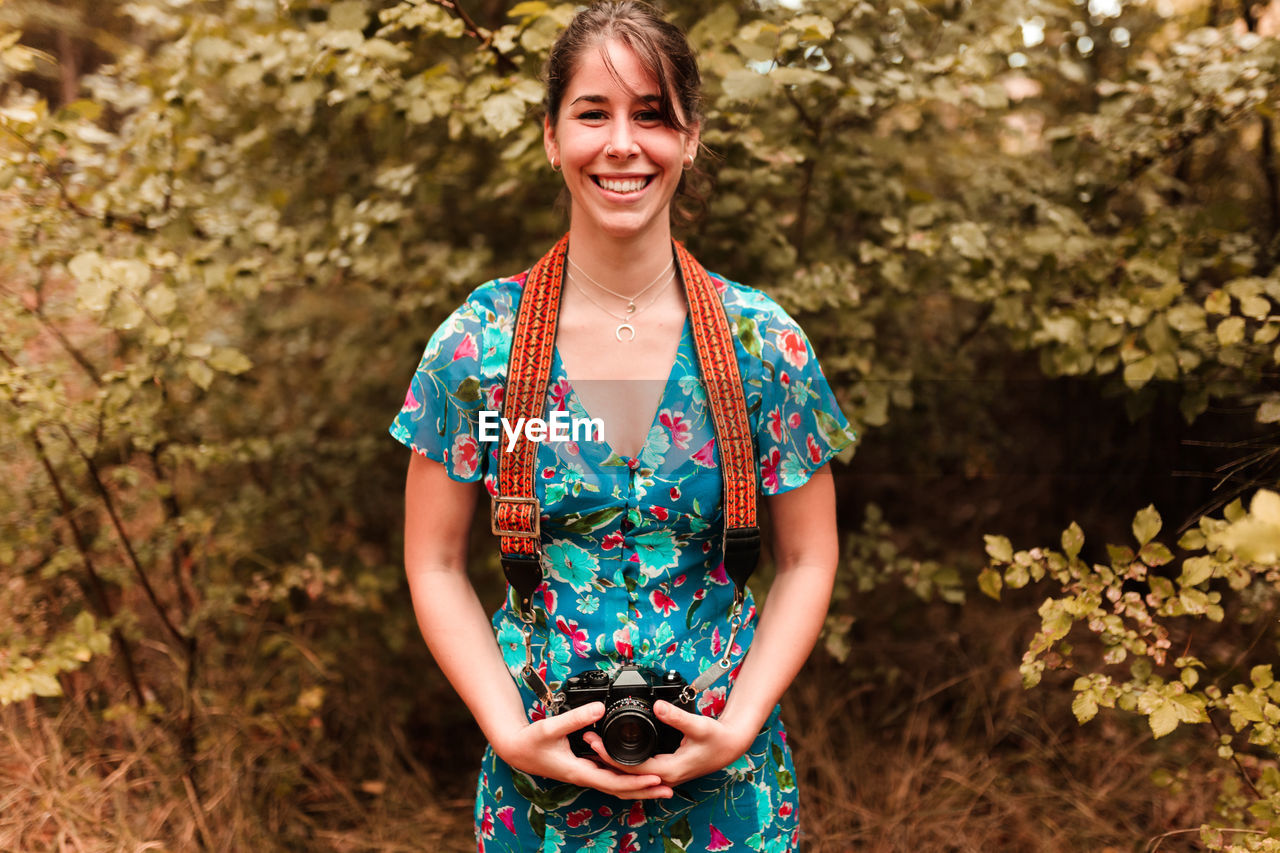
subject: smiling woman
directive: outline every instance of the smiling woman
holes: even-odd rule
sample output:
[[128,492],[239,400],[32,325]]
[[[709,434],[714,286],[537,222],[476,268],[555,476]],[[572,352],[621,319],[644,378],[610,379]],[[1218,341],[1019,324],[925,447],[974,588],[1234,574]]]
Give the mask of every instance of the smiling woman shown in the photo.
[[[814,643],[828,604],[837,554],[829,458],[854,440],[802,331],[767,295],[705,271],[671,236],[672,203],[698,154],[701,125],[698,65],[683,34],[645,4],[610,1],[581,11],[551,50],[544,127],[545,154],[571,195],[570,233],[529,272],[483,284],[432,336],[391,434],[414,450],[406,488],[406,567],[420,628],[435,657],[489,739],[477,787],[476,834],[480,850],[795,850],[799,837],[795,776],[777,704]],[[520,534],[495,512],[494,531],[504,540],[531,539],[537,586],[512,579],[512,596],[488,621],[465,574],[468,534],[481,483],[504,506],[517,506],[526,525]],[[546,369],[530,396],[548,412],[602,424],[591,440],[533,441],[525,491],[499,470],[527,445],[500,441],[487,415],[510,397],[520,398],[530,361]],[[732,524],[743,492],[767,496],[776,570],[768,608],[758,616],[737,557],[725,556]],[[742,433],[720,432],[728,383]],[[724,330],[717,345],[706,341],[711,327]]]

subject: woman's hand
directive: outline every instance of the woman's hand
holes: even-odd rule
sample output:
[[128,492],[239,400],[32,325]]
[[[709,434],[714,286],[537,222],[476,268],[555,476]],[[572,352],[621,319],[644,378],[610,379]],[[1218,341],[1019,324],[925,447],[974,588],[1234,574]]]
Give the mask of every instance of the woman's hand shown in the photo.
[[740,757],[751,744],[755,733],[743,733],[717,719],[685,711],[669,702],[660,700],[654,703],[653,710],[660,721],[680,731],[685,736],[675,753],[656,755],[638,765],[628,766],[618,764],[609,757],[601,739],[595,732],[587,732],[583,738],[594,750],[602,762],[625,773],[640,774],[656,774],[665,785],[672,786],[720,770]]
[[[578,756],[572,752],[568,739],[569,734],[592,724],[604,715],[604,703],[594,702],[559,715],[532,722],[509,736],[490,741],[496,753],[512,767],[523,772],[595,789],[622,799],[654,799],[671,797],[673,792],[656,773],[638,773],[634,768],[616,769],[602,766],[592,759]],[[587,732],[587,738],[595,735]]]

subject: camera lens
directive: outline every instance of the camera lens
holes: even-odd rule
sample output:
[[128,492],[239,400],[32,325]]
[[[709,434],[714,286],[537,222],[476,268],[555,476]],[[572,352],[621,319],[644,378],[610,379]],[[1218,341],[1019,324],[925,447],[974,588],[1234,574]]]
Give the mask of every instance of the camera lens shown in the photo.
[[652,755],[657,741],[657,732],[650,704],[634,697],[628,697],[613,704],[606,713],[601,728],[602,738],[606,751],[612,759],[620,764],[631,765],[640,764]]

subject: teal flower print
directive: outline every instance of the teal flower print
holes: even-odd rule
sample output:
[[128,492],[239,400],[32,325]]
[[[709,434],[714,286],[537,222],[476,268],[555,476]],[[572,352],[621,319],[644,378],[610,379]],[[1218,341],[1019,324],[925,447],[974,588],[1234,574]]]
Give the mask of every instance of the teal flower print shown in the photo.
[[593,595],[587,595],[580,597],[577,601],[577,608],[578,612],[584,615],[590,615],[595,613],[599,607],[599,599]]
[[514,671],[523,667],[525,660],[524,638],[522,633],[514,624],[504,621],[501,625],[497,634],[497,641],[500,646],[504,662],[508,668]]
[[587,550],[566,540],[556,540],[545,548],[543,558],[544,569],[551,578],[569,584],[575,592],[582,593],[590,589],[593,580],[599,568],[599,560]]
[[641,573],[648,578],[656,578],[662,576],[666,570],[676,567],[679,563],[680,550],[677,546],[674,533],[668,530],[656,530],[641,534],[635,537],[636,552],[639,558]]
[[782,486],[787,487],[794,487],[802,485],[808,480],[809,470],[799,456],[793,453],[788,453],[782,460],[779,470]]

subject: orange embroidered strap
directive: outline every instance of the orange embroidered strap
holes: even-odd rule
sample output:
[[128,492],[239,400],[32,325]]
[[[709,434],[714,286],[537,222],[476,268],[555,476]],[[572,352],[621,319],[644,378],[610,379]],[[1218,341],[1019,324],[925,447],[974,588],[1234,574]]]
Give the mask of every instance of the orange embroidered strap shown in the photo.
[[[745,397],[734,348],[734,337],[713,279],[679,242],[674,243],[677,265],[686,292],[695,346],[716,432],[724,490],[725,541],[724,556],[726,571],[735,583],[740,603],[747,581],[758,560],[760,543],[757,523],[755,449],[748,422]],[[568,245],[568,234],[532,268],[524,283],[508,366],[502,417],[511,423],[544,415]],[[491,529],[499,538],[503,571],[516,594],[521,617],[532,620],[531,598],[541,582],[540,507],[535,496],[536,446],[521,431],[511,452],[499,451],[498,495],[493,498]]]

